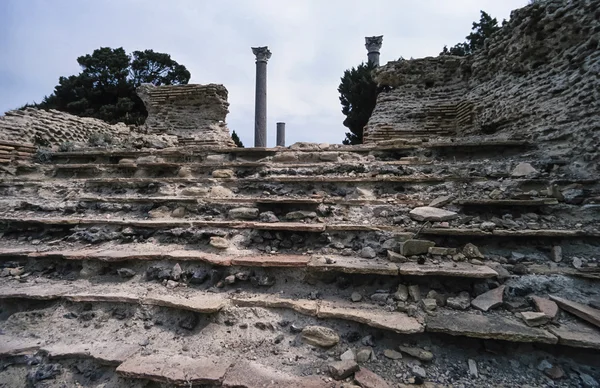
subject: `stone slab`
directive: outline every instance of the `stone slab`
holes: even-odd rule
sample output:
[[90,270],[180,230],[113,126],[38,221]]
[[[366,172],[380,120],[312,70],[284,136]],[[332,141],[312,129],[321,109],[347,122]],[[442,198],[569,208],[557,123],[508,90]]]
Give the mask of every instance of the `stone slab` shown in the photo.
[[[590,236],[600,236],[600,233],[592,231],[578,230],[568,229],[570,230],[559,230],[549,229],[531,230],[527,229],[523,230],[506,230],[496,229],[492,232],[489,232],[478,229],[456,228],[425,228],[420,231],[421,234],[426,235],[459,236],[487,236],[510,237],[567,237]],[[415,233],[419,229],[414,229]]]
[[410,317],[403,313],[399,312],[391,312],[380,309],[375,309],[370,305],[365,305],[349,304],[324,301],[319,305],[317,316],[320,318],[329,318],[349,320],[365,324],[372,327],[389,330],[402,334],[411,334],[423,332],[425,328],[414,318]]
[[558,200],[551,198],[541,198],[543,199],[522,200],[506,199],[502,200],[484,199],[467,199],[455,201],[458,205],[473,206],[535,206],[554,205],[558,204]]
[[600,330],[597,329],[589,325],[581,323],[570,323],[566,324],[562,324],[558,327],[551,326],[547,329],[559,338],[559,344],[580,348],[588,348],[600,350]]
[[44,346],[40,350],[48,354],[50,358],[60,359],[71,358],[90,358],[104,365],[118,365],[123,362],[137,352],[139,347],[135,345],[120,343],[95,343],[91,344],[55,344]]
[[12,287],[5,284],[0,290],[0,299],[22,299],[45,300],[51,300],[58,299],[66,293],[73,291],[73,287],[65,285],[47,284],[42,285],[35,285],[20,287]]
[[[372,259],[365,259],[353,257],[331,256],[325,257],[314,257],[308,264],[308,268],[312,270],[324,272],[333,271],[348,273],[365,274],[389,275],[394,276],[398,275],[398,267],[393,263],[387,261]],[[335,262],[331,264],[327,264],[327,258]]]
[[458,218],[458,214],[454,212],[438,208],[427,206],[415,208],[409,212],[409,216],[413,219],[417,221],[431,221],[435,222],[442,221],[449,221]]
[[562,298],[556,296],[550,295],[550,299],[557,303],[559,307],[580,318],[600,328],[600,310],[598,310],[580,303],[575,302]]
[[227,297],[221,294],[201,294],[193,295],[188,297],[157,292],[154,292],[140,299],[142,303],[152,305],[186,310],[209,314],[218,312],[227,305],[228,301]]
[[117,373],[129,378],[145,379],[154,381],[187,386],[193,384],[211,384],[220,385],[231,362],[226,360],[222,360],[215,357],[209,358],[193,358],[177,355],[156,354],[148,356],[135,356],[128,359],[116,368]]
[[558,343],[558,338],[550,333],[542,329],[529,327],[522,323],[514,319],[506,318],[496,314],[482,315],[471,313],[438,312],[436,316],[429,316],[426,323],[426,330],[430,332],[436,332],[449,334],[455,336],[463,336],[476,338],[502,340],[517,342],[531,342],[553,344]]
[[507,287],[503,285],[488,291],[478,296],[471,301],[471,305],[476,308],[483,311],[487,311],[503,304],[504,289]]
[[318,309],[318,303],[315,301],[302,299],[297,300],[281,298],[273,295],[259,294],[260,295],[244,296],[238,296],[236,295],[232,296],[231,301],[234,305],[241,307],[254,307],[277,308],[282,308],[291,309],[305,315],[316,316]]
[[231,257],[231,265],[258,267],[305,267],[311,259],[307,256],[297,255],[259,255],[255,256],[249,256]]
[[36,353],[35,352],[43,345],[43,341],[38,339],[25,338],[13,337],[8,335],[4,335],[0,334],[0,357],[6,357],[23,355]]
[[367,368],[361,367],[359,371],[356,372],[354,376],[354,380],[358,383],[360,387],[365,388],[391,388],[393,387],[384,380],[384,379]]
[[188,250],[177,250],[171,252],[166,255],[167,258],[175,260],[190,261],[200,261],[208,263],[215,265],[224,266],[230,266],[232,260],[230,256],[224,256],[220,255],[203,253],[198,251]]
[[132,293],[122,292],[103,293],[99,292],[78,292],[74,293],[68,293],[62,296],[66,299],[75,302],[91,302],[102,303],[106,302],[111,303],[124,303],[135,304],[139,303],[140,299],[138,295]]
[[287,388],[291,387],[298,388],[335,388],[340,386],[338,383],[327,381],[321,377],[315,376],[309,376],[303,377],[291,376],[261,365],[255,363],[244,361],[238,361],[228,370],[223,381],[222,386],[228,388],[262,388],[266,387],[273,388]]
[[478,278],[490,278],[495,277],[499,274],[492,269],[486,266],[473,265],[468,263],[458,262],[443,262],[439,264],[424,264],[422,265],[412,262],[411,262],[397,264],[400,275],[423,276],[442,276],[455,277]]
[[551,320],[555,319],[559,311],[558,306],[555,302],[548,299],[536,296],[532,296],[532,300],[537,311],[545,313]]

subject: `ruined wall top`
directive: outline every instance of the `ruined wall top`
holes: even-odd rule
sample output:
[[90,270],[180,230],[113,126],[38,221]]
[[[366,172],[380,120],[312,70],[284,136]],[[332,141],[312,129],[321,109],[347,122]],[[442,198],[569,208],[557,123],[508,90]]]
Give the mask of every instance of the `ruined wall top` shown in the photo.
[[121,148],[165,148],[173,146],[178,142],[176,137],[163,134],[151,134],[143,133],[138,127],[128,126],[122,123],[112,125],[98,119],[86,117],[80,117],[56,110],[44,110],[33,108],[27,108],[23,110],[13,110],[0,117],[0,140],[34,144],[38,146],[52,147],[56,148],[67,144],[71,147],[78,148],[85,148],[91,146],[103,146]]
[[225,121],[229,105],[227,101],[228,91],[223,85],[214,84],[202,85],[192,84],[182,85],[156,86],[149,84],[143,84],[136,91],[144,103],[148,112],[148,116],[144,126],[152,133],[165,133],[176,136],[184,143],[199,145],[210,145],[226,147],[231,147],[235,146],[231,138]]
[[509,22],[487,40],[484,47],[468,57],[443,56],[391,62],[375,70],[375,79],[382,88],[372,115],[365,129],[365,143],[413,137],[428,140],[471,136],[519,139],[526,139],[536,143],[542,158],[555,158],[572,161],[574,169],[591,172],[600,158],[600,153],[589,144],[600,144],[600,97],[597,92],[600,88],[600,22],[597,11],[600,7],[600,0],[545,0],[513,11]]

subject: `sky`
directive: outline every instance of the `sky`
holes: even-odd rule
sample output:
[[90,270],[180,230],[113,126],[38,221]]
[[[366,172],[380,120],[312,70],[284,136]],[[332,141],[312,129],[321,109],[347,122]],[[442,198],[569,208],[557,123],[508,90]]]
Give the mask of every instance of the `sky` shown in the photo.
[[380,61],[381,65],[399,58],[418,58],[437,55],[445,45],[451,46],[464,40],[474,21],[479,21],[479,11],[484,10],[499,20],[508,19],[512,10],[527,5],[526,0],[195,0],[0,0],[0,113],[41,99],[52,92],[59,77],[80,73],[76,58],[100,47],[122,47],[128,52],[149,49],[170,54],[174,60],[186,66],[192,75],[190,83],[223,83],[229,91],[230,112],[227,118],[229,128],[236,131],[246,146],[253,146],[254,120],[255,58],[250,48],[254,46],[268,46],[272,53],[268,66],[268,146],[275,146],[276,122],[286,122],[286,145],[301,141],[324,143],[341,143],[347,130],[344,126],[337,88],[344,70],[366,61],[365,36],[384,35]]

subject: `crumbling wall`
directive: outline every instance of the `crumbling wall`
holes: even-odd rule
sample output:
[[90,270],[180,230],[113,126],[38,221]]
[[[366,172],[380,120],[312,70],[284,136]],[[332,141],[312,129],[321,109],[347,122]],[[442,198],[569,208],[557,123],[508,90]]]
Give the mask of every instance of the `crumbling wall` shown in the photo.
[[[41,140],[48,143],[56,145],[67,142],[87,142],[90,136],[94,134],[113,134],[117,136],[121,133],[129,132],[128,127],[122,123],[111,125],[101,120],[76,116],[55,110],[41,110],[33,108],[29,108],[22,110],[7,111],[4,116],[0,116],[0,139],[19,142],[32,143],[37,143]],[[40,140],[36,141],[36,137]]]
[[538,142],[541,157],[570,161],[573,169],[597,176],[600,136],[600,0],[547,0],[513,11],[509,22],[486,42],[485,48],[470,57],[463,58],[450,56],[391,62],[376,71],[376,80],[385,90],[379,95],[376,107],[365,130],[366,143],[401,137],[421,136],[425,137],[478,135],[503,138],[523,138]]
[[[132,148],[165,148],[177,144],[177,138],[172,136],[146,134],[139,131],[122,123],[112,125],[98,119],[76,116],[55,110],[42,110],[34,108],[28,108],[23,110],[15,110],[6,112],[4,116],[0,116],[0,141],[4,140],[29,145],[34,144],[38,146],[59,147],[67,143],[72,143],[72,147],[79,148],[92,145],[96,146],[103,142],[105,146]],[[94,143],[94,137],[99,140],[98,144]]]
[[145,104],[148,114],[145,125],[150,132],[176,135],[179,139],[180,143],[192,145],[207,145],[225,147],[235,147],[225,122],[229,104],[227,101],[228,91],[223,85],[214,84],[202,85],[182,85],[156,86],[149,84],[144,84],[138,88],[137,93]]

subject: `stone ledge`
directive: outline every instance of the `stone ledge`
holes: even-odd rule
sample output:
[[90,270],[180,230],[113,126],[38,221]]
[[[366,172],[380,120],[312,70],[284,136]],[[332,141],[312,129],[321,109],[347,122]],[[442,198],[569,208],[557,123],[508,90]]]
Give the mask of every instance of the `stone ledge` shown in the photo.
[[372,327],[389,330],[402,334],[410,334],[419,333],[424,331],[424,327],[414,318],[409,317],[405,314],[400,312],[390,312],[379,309],[375,309],[368,305],[361,305],[322,301],[319,306],[317,316],[320,318],[328,318],[348,320],[358,322]]
[[25,338],[13,337],[8,335],[0,334],[0,357],[8,357],[32,354],[37,352],[39,348],[43,345],[43,341],[39,340],[35,340],[30,338]]
[[[308,268],[318,271],[323,272],[337,271],[347,273],[369,274],[386,275],[394,276],[398,275],[398,269],[396,265],[388,261],[373,259],[367,259],[337,256],[329,256],[325,257],[313,257],[308,264]],[[331,265],[327,263],[328,259],[332,261]]]
[[41,218],[11,217],[0,217],[0,223],[56,225],[112,225],[151,228],[186,227],[209,227],[239,229],[278,230],[308,232],[341,231],[386,231],[398,233],[407,232],[419,233],[425,235],[460,236],[516,237],[600,237],[600,231],[592,231],[567,229],[511,230],[496,230],[489,232],[478,229],[444,228],[426,228],[422,229],[397,227],[389,225],[376,225],[299,223],[289,222],[268,223],[236,221],[214,221],[173,219],[155,220],[137,220],[133,219],[125,220],[98,218],[78,218],[56,217]]
[[233,295],[231,298],[232,303],[236,306],[241,307],[255,307],[278,308],[283,308],[290,309],[305,315],[313,316],[317,316],[318,304],[316,301],[306,300],[298,300],[281,298],[273,295],[266,295],[261,295],[239,296]]
[[220,384],[224,377],[231,363],[230,361],[206,357],[200,358],[192,358],[179,355],[151,355],[149,356],[135,356],[128,359],[116,368],[116,372],[126,377],[144,379],[178,385],[205,384]]
[[479,278],[490,278],[495,277],[499,274],[492,269],[484,265],[474,265],[467,263],[443,262],[440,264],[424,264],[422,265],[412,262],[411,262],[397,264],[400,275],[423,276],[441,276],[456,277]]
[[48,355],[51,359],[82,358],[88,358],[105,365],[119,365],[138,351],[140,346],[121,343],[102,343],[80,344],[52,344],[41,347],[40,350]]
[[462,313],[438,312],[437,315],[428,317],[426,324],[426,331],[433,332],[443,333],[455,336],[464,336],[485,339],[503,340],[515,342],[531,342],[553,344],[558,344],[558,338],[547,331],[542,329],[529,327],[522,323],[514,319],[507,318],[493,314],[482,315],[471,313]]

